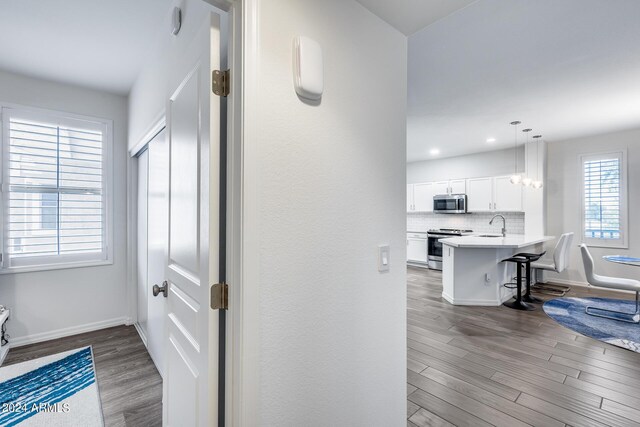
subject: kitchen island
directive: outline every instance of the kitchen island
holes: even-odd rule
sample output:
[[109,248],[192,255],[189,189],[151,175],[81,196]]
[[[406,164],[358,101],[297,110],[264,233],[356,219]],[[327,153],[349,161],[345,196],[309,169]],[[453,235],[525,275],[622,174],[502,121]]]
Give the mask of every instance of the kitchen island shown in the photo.
[[515,290],[509,289],[503,286],[506,282],[512,282],[516,272],[514,263],[502,263],[501,261],[519,252],[542,253],[542,243],[555,239],[550,236],[509,235],[505,237],[499,235],[493,236],[483,235],[481,236],[464,236],[448,238],[440,240],[443,246],[443,290],[442,297],[453,305],[490,306],[498,306],[513,297]]

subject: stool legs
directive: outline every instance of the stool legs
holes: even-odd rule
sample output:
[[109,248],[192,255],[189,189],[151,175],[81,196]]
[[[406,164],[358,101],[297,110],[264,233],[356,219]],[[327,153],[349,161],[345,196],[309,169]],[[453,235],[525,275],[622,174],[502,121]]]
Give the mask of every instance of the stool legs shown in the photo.
[[503,305],[513,309],[531,311],[536,309],[527,303],[522,301],[522,293],[521,289],[522,281],[522,263],[517,262],[516,265],[517,274],[516,275],[516,281],[517,285],[516,288],[517,292],[516,297],[514,301],[510,301],[503,303]]
[[531,294],[531,263],[529,260],[526,264],[526,290],[525,294],[522,298],[523,301],[530,303],[541,303],[545,301],[532,295]]

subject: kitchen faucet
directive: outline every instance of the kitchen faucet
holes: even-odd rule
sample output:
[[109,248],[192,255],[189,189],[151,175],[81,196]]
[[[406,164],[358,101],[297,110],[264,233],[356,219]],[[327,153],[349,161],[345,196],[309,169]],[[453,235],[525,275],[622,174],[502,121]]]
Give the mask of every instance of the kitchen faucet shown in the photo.
[[506,220],[504,216],[500,214],[497,214],[493,216],[494,217],[490,220],[489,224],[492,225],[494,221],[497,217],[501,218],[503,222],[502,235],[504,237],[506,237]]

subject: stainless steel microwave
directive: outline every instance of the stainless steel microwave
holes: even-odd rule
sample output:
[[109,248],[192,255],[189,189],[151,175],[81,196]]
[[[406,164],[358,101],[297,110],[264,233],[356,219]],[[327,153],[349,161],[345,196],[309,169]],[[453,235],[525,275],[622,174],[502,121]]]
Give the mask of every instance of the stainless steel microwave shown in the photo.
[[467,213],[467,194],[446,194],[444,195],[435,195],[433,199],[433,211],[436,213],[459,214]]

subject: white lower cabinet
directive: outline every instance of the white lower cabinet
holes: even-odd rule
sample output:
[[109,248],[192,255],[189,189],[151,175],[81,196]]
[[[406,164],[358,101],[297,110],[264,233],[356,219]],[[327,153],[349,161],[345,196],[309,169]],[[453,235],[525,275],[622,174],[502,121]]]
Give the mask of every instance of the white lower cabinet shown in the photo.
[[427,237],[426,233],[407,233],[407,261],[409,262],[425,264],[427,263]]

